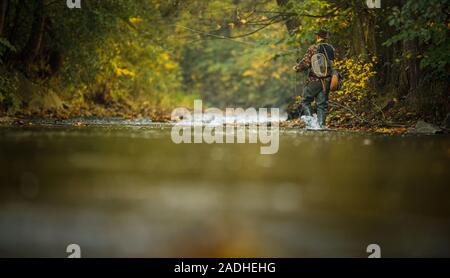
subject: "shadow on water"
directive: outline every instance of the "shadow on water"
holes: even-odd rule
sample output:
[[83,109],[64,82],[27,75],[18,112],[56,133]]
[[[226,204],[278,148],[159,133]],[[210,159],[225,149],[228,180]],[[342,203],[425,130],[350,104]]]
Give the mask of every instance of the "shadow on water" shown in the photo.
[[75,243],[81,246],[83,256],[129,257],[162,257],[199,256],[232,257],[260,256],[267,257],[367,257],[366,246],[374,242],[381,246],[383,256],[450,256],[450,222],[449,183],[450,141],[448,136],[387,136],[368,134],[328,132],[310,132],[293,129],[281,130],[279,153],[272,155],[260,155],[260,145],[240,144],[173,144],[170,138],[171,125],[152,123],[147,120],[125,122],[115,119],[104,122],[90,121],[88,126],[74,127],[74,122],[41,122],[31,127],[0,127],[0,256],[41,256],[64,257],[67,244]]

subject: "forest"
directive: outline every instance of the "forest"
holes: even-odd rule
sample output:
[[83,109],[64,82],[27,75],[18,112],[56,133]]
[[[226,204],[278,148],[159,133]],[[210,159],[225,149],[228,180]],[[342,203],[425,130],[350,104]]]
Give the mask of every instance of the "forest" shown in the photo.
[[[283,258],[294,258],[292,268],[304,274],[306,264],[296,258],[450,258],[450,9],[449,0],[0,0],[0,258],[143,258],[143,271],[128,261],[123,273],[159,273],[153,257],[172,274],[194,261],[187,258],[199,258],[198,264],[215,267],[209,273],[215,274],[228,257],[235,267],[246,258],[253,264],[263,260],[276,263],[277,272],[283,275]],[[50,268],[37,263],[22,267],[14,263],[12,274],[22,269],[62,271],[53,262]],[[331,68],[322,75],[312,75],[319,58]],[[342,78],[338,88],[331,89],[337,70]],[[110,268],[102,263],[101,270],[121,271],[116,261]],[[330,268],[310,264],[316,270],[336,270],[337,263]],[[438,268],[425,265],[427,273]],[[360,269],[369,272],[365,262]]]
[[173,108],[179,106],[192,107],[194,99],[202,99],[208,106],[279,107],[289,112],[291,118],[296,119],[298,102],[305,82],[305,76],[294,72],[291,68],[313,42],[315,29],[321,28],[330,31],[330,41],[337,50],[336,66],[344,76],[342,89],[331,94],[328,125],[349,128],[367,126],[404,128],[412,125],[420,119],[440,125],[447,123],[450,104],[449,91],[450,49],[450,10],[447,0],[381,0],[381,8],[370,8],[365,0],[264,0],[258,1],[236,0],[135,0],[82,0],[80,9],[69,9],[65,0],[0,0],[0,114],[6,117],[22,118],[35,117],[66,118],[85,116],[138,118],[149,117],[156,121],[165,121]]

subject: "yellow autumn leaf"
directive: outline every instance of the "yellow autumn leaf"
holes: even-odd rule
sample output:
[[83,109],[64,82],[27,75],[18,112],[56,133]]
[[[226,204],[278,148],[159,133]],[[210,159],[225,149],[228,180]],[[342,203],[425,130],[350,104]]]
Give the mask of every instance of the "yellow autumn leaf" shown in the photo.
[[246,77],[250,77],[255,75],[255,71],[251,70],[247,70],[243,72],[242,76]]
[[162,53],[159,55],[160,59],[160,60],[164,61],[168,61],[170,59],[170,55],[167,53]]
[[142,18],[138,17],[130,17],[129,20],[131,23],[136,24],[142,22]]
[[127,69],[123,68],[116,68],[115,72],[118,77],[124,76],[133,77],[135,76],[135,73]]
[[174,69],[178,66],[174,63],[167,63],[165,64],[164,65],[165,69],[170,70]]

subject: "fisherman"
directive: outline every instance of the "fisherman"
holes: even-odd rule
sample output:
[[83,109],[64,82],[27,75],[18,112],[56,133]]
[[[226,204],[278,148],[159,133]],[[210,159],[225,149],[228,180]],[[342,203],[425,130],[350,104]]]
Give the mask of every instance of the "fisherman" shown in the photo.
[[328,106],[328,100],[330,89],[330,85],[332,77],[332,73],[319,77],[314,73],[312,59],[314,55],[321,53],[327,58],[329,66],[332,70],[332,64],[335,57],[335,51],[332,45],[326,43],[329,35],[328,31],[322,29],[315,32],[316,38],[316,44],[310,46],[302,59],[297,61],[297,65],[295,65],[293,69],[298,72],[308,72],[308,81],[303,91],[303,96],[301,102],[302,115],[307,116],[312,116],[312,109],[311,104],[315,99],[317,107],[317,117],[320,128],[324,128]]

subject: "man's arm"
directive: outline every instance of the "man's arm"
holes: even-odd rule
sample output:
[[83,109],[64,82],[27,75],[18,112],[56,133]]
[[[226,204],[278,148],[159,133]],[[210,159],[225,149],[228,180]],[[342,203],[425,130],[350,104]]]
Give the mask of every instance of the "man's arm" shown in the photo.
[[295,66],[294,65],[294,70],[298,71],[297,72],[301,71],[305,71],[309,69],[311,66],[311,60],[312,56],[316,53],[317,48],[314,44],[313,46],[309,47],[304,56],[302,60]]

